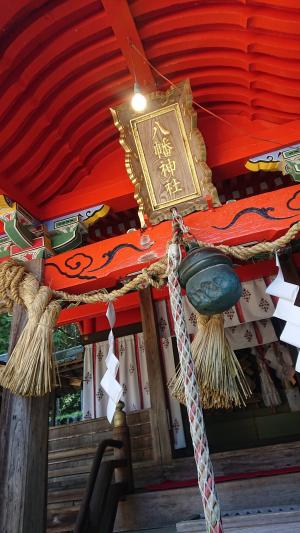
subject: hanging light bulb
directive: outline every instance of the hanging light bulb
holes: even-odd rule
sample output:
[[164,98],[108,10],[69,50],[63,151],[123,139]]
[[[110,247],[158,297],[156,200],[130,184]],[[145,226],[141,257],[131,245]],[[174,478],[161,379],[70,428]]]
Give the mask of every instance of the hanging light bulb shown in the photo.
[[137,112],[141,112],[145,110],[147,105],[147,101],[145,97],[141,92],[140,86],[136,83],[134,85],[134,92],[133,96],[131,100],[131,105],[133,109]]

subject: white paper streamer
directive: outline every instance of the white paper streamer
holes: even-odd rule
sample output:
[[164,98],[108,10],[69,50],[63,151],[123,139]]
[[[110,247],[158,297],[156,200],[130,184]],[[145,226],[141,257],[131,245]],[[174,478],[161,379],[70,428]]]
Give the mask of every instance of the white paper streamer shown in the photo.
[[299,286],[291,283],[285,282],[280,264],[279,258],[276,252],[276,266],[279,268],[277,276],[267,288],[266,293],[276,297],[284,299],[294,303],[296,298],[299,291]]
[[297,347],[298,348],[300,348],[300,327],[290,322],[287,322],[281,334],[280,339],[282,341]]
[[112,302],[109,302],[107,310],[106,316],[109,322],[111,330],[108,337],[109,347],[108,354],[105,361],[107,369],[101,381],[101,386],[108,395],[109,399],[107,407],[107,417],[110,423],[112,422],[116,407],[117,404],[121,397],[123,390],[121,386],[118,382],[116,378],[119,367],[119,362],[117,358],[114,353],[114,336],[112,331],[116,321],[115,310]]
[[[298,348],[300,348],[300,307],[293,305],[299,292],[299,286],[291,283],[285,282],[277,253],[276,254],[276,266],[279,268],[277,276],[265,291],[269,294],[278,297],[279,299],[273,316],[285,321],[287,322],[280,336],[280,340]],[[299,352],[295,370],[300,373],[300,350]]]
[[285,321],[291,322],[293,324],[300,326],[300,307],[296,306],[291,302],[286,300],[280,299],[278,303],[273,316]]
[[300,372],[300,352],[299,350],[297,359],[295,369],[299,374]]

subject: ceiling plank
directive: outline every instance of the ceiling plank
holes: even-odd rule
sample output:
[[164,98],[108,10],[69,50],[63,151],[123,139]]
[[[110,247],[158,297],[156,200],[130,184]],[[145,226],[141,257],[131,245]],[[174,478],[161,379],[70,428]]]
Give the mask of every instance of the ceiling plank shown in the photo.
[[244,135],[238,132],[230,141],[207,147],[207,162],[213,171],[213,177],[224,179],[240,175],[247,172],[245,165],[246,161],[251,157],[274,151],[283,147],[295,144],[300,141],[300,119],[283,124],[279,124],[268,128],[258,130],[257,133],[248,133]]
[[[124,161],[124,150],[118,145],[115,151],[108,155],[91,174],[88,179],[82,183],[70,193],[56,196],[55,199],[44,205],[42,210],[32,209],[32,203],[23,190],[15,188],[10,180],[0,177],[0,187],[4,193],[21,204],[39,219],[46,220],[95,205],[95,203],[104,203],[110,206],[116,212],[125,210],[137,206],[134,197],[134,188],[126,172]],[[250,133],[235,136],[228,141],[220,143],[212,142],[207,147],[208,163],[213,173],[213,179],[221,180],[240,175],[247,172],[245,165],[248,158],[272,151],[299,142],[300,120],[295,120],[284,125],[278,125],[268,128],[259,130],[256,137],[252,137]],[[273,144],[263,139],[274,140]]]
[[[66,214],[66,210],[74,211],[86,208],[99,203],[104,203],[108,205],[116,212],[132,208],[137,205],[134,196],[134,188],[126,172],[124,161],[124,151],[119,145],[115,151],[108,155],[92,173],[88,180],[82,183],[73,191],[67,194],[59,195],[52,201],[44,205],[41,215],[45,219],[49,219]],[[226,142],[212,142],[207,146],[208,164],[212,170],[213,178],[219,181],[246,173],[245,163],[249,158],[278,149],[282,147],[294,144],[299,141],[300,119],[283,125],[278,125],[268,128],[259,130],[256,137],[249,133],[236,135]],[[270,140],[275,141],[270,144]]]
[[[128,4],[127,0],[101,0],[108,17],[112,28],[123,55],[134,80],[136,80],[144,89],[151,90],[155,90],[156,86],[154,77],[151,68],[142,56],[146,56],[140,37]],[[132,46],[133,44],[140,52],[142,55],[141,57]]]

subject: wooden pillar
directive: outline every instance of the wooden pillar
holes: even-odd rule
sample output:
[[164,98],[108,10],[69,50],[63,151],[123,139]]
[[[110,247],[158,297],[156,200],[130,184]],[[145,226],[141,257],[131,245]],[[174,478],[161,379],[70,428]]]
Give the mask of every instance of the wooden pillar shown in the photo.
[[[43,533],[46,529],[47,474],[48,448],[48,426],[49,396],[38,398],[26,398],[13,395],[7,390],[3,390],[0,421],[0,533]],[[27,320],[26,310],[15,304],[11,330],[9,354],[14,347]],[[41,279],[42,275],[42,260],[34,260],[27,264],[27,269]]]
[[154,449],[155,459],[162,464],[166,464],[171,462],[172,456],[169,428],[168,427],[168,417],[163,380],[160,355],[160,347],[156,323],[155,312],[150,287],[140,291],[140,302],[145,351],[147,364],[151,404],[151,418],[152,434],[154,441]]

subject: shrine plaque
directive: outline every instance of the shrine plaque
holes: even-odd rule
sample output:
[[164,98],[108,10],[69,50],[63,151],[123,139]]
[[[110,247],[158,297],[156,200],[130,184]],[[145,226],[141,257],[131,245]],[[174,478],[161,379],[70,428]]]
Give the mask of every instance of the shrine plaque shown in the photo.
[[120,141],[126,153],[125,164],[130,178],[135,186],[135,197],[139,205],[139,211],[141,215],[145,215],[152,224],[171,218],[171,208],[176,206],[177,210],[183,215],[198,210],[207,208],[206,196],[211,196],[214,205],[219,205],[217,193],[211,181],[211,172],[206,163],[206,154],[205,145],[201,134],[197,127],[197,115],[192,106],[192,95],[189,83],[187,81],[169,89],[166,93],[158,92],[147,95],[147,110],[142,114],[135,112],[128,103],[111,110],[113,115],[114,121],[121,134]]

